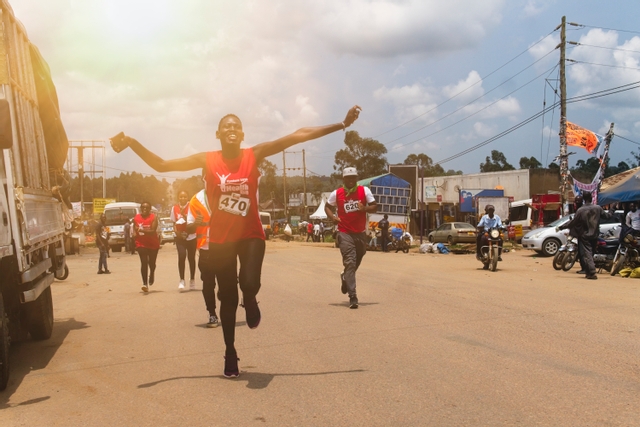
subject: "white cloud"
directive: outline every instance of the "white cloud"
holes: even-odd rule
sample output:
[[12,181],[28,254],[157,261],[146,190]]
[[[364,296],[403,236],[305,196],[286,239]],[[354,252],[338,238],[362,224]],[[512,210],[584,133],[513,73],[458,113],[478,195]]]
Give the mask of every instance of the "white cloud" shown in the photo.
[[445,86],[442,91],[447,98],[451,98],[455,97],[456,101],[462,103],[468,102],[476,99],[484,95],[484,90],[482,86],[482,80],[477,71],[471,71],[465,80],[462,80],[453,85]]

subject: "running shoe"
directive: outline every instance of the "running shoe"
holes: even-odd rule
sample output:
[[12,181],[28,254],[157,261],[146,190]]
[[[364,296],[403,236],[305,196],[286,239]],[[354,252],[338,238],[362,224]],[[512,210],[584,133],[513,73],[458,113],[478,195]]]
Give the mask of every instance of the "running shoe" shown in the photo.
[[142,288],[141,288],[144,293],[149,292],[149,288],[147,284],[143,284]]
[[195,290],[196,288],[195,280],[193,279],[191,279],[189,285],[189,289],[191,290]]
[[184,289],[185,287],[185,282],[182,278],[182,280],[180,280],[178,288],[180,289]]
[[358,299],[356,295],[352,295],[354,296],[350,296],[349,301],[349,308],[352,309],[357,309],[358,307]]
[[104,271],[100,270],[96,273],[99,274],[104,274]]
[[105,270],[103,274],[111,274],[110,270]]
[[255,297],[254,297],[249,300],[245,301],[244,300],[242,305],[245,309],[246,315],[246,321],[247,325],[250,329],[254,329],[258,327],[260,323],[261,319],[261,314],[258,305],[258,303]]
[[347,294],[348,289],[347,288],[347,284],[345,280],[344,279],[344,272],[340,274],[341,284],[341,290],[342,294]]
[[224,356],[225,361],[224,374],[225,378],[237,378],[239,375],[238,361],[241,360],[238,358],[236,353],[232,353],[234,354],[229,354]]
[[210,315],[207,325],[208,328],[215,328],[219,326],[219,322],[217,317],[214,313],[213,315]]

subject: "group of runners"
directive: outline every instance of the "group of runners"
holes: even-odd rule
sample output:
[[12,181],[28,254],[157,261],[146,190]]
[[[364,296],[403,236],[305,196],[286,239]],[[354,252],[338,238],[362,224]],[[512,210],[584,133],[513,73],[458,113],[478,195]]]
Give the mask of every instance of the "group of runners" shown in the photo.
[[[199,264],[207,308],[215,317],[215,295],[213,290],[217,280],[220,305],[219,320],[222,327],[225,347],[224,376],[230,378],[239,377],[238,357],[235,345],[236,312],[240,301],[238,287],[242,293],[242,305],[245,311],[246,323],[251,329],[257,328],[261,320],[261,312],[256,298],[261,286],[261,272],[265,251],[265,237],[258,211],[258,182],[260,175],[257,165],[265,158],[281,152],[294,145],[346,129],[358,118],[361,108],[356,105],[349,110],[342,122],[323,126],[303,128],[275,140],[261,143],[249,148],[240,148],[245,136],[240,118],[230,113],[220,120],[216,134],[221,144],[221,150],[198,153],[184,158],[165,160],[150,151],[135,139],[121,132],[111,139],[111,145],[117,153],[129,147],[156,172],[185,171],[202,169],[206,188],[192,198],[186,211],[185,228],[182,232],[186,241],[196,241],[185,245],[184,256],[191,258],[190,248],[200,248]],[[376,202],[368,188],[357,185],[357,170],[348,166],[343,171],[343,186],[330,195],[326,209],[327,216],[338,225],[337,240],[342,255],[344,269],[340,276],[342,293],[349,295],[349,308],[358,308],[355,274],[366,251],[366,214],[377,210]],[[149,256],[146,267],[142,267],[143,291],[153,284],[156,257]],[[153,224],[138,225],[134,219],[134,229],[144,232],[153,230]],[[179,286],[184,287],[184,272]],[[193,282],[195,270],[191,268],[191,279]],[[142,204],[150,211],[148,203]],[[181,198],[180,206],[186,205]],[[145,209],[139,216],[144,217]]]

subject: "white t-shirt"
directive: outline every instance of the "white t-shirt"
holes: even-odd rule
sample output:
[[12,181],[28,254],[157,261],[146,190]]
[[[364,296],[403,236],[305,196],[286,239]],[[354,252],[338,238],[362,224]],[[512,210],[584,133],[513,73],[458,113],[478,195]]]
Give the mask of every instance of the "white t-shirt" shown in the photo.
[[640,210],[636,210],[636,212],[629,211],[627,214],[626,219],[626,225],[634,229],[635,230],[640,230]]

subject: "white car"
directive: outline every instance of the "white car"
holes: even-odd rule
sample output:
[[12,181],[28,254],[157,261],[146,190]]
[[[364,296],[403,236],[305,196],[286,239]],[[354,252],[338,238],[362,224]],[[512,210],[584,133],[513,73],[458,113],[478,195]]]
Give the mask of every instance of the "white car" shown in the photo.
[[[522,248],[533,250],[545,256],[554,256],[560,247],[566,243],[566,237],[563,231],[555,231],[556,227],[563,225],[573,217],[573,214],[563,217],[551,223],[547,226],[535,229],[528,232],[522,239]],[[620,220],[615,215],[611,218],[607,219],[601,219],[600,230],[601,237],[618,237],[620,230]]]

